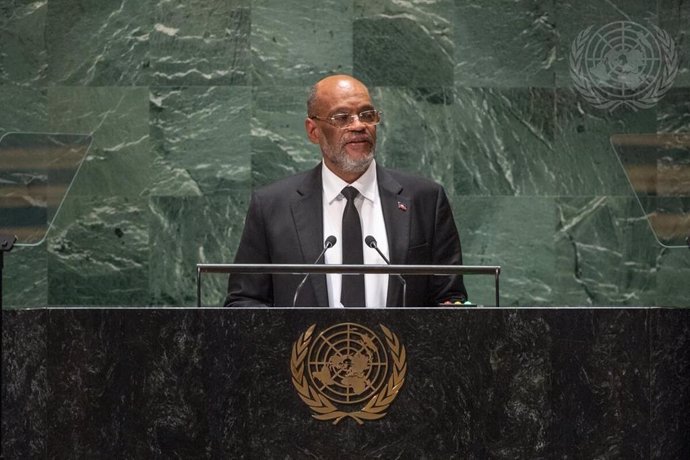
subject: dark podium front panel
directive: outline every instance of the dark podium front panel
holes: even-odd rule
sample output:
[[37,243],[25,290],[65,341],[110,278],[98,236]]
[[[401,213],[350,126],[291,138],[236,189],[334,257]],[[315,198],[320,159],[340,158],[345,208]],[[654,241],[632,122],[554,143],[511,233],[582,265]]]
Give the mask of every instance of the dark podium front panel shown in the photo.
[[[242,310],[222,309],[41,309],[3,312],[2,446],[5,458],[51,457],[100,458],[689,458],[690,311],[646,309],[387,309],[376,310],[298,309]],[[364,400],[347,406],[366,415],[361,424],[351,415],[337,420],[320,398],[328,378],[359,389],[345,395],[353,401],[363,394]],[[306,394],[321,407],[309,407],[294,386],[296,363],[313,369]],[[384,385],[366,395],[356,370],[384,365],[382,347],[394,355],[380,375],[368,371],[366,378]],[[383,404],[369,412],[363,409],[375,393]],[[322,331],[341,327],[351,331],[340,336]],[[346,361],[334,362],[332,350],[339,348]],[[313,359],[298,351],[317,347]],[[380,420],[365,419],[372,413],[386,413]],[[315,324],[311,340],[304,334]],[[388,341],[385,329],[399,341]],[[329,420],[318,420],[312,415],[324,415]]]

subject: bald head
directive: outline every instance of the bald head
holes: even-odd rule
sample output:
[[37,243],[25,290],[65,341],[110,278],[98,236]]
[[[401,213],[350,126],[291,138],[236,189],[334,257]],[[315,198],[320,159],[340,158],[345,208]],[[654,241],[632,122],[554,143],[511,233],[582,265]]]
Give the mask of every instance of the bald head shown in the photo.
[[310,88],[307,104],[307,112],[308,116],[319,115],[319,110],[323,108],[325,100],[329,103],[334,100],[348,94],[362,94],[369,98],[369,93],[367,88],[362,82],[351,76],[342,74],[325,77]]

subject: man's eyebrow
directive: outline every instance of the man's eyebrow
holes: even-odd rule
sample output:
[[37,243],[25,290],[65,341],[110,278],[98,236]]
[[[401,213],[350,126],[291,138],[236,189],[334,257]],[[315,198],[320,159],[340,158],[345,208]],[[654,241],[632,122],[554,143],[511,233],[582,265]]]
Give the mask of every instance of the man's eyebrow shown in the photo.
[[[350,112],[349,108],[340,106],[333,109],[331,113],[335,114],[342,113],[348,113]],[[356,109],[357,113],[368,110],[370,110],[374,109],[374,108],[373,104],[369,103],[368,103]]]

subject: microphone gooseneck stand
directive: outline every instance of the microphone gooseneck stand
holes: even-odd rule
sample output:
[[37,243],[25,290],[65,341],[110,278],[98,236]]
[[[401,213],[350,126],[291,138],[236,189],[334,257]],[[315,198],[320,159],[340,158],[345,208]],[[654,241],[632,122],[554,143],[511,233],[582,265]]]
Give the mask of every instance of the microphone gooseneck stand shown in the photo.
[[[392,265],[388,259],[382,252],[378,247],[376,239],[372,235],[368,235],[365,239],[365,244],[369,247],[375,249],[381,257],[386,263],[388,265]],[[402,285],[403,290],[403,294],[402,307],[406,307],[406,293],[407,285],[405,280],[402,275],[398,274],[396,276],[400,281]]]
[[[326,238],[324,242],[324,248],[319,255],[313,264],[318,264],[323,257],[326,251],[331,248],[336,244],[337,240],[335,236],[331,235]],[[303,278],[298,286],[295,291],[293,299],[293,309],[296,305],[298,295],[310,274],[311,273],[307,273]]]

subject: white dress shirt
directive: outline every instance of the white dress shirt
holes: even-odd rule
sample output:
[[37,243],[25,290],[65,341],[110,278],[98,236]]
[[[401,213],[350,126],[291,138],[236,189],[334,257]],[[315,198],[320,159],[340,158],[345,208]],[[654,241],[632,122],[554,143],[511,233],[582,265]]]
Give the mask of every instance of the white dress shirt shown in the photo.
[[[387,236],[377,181],[375,160],[371,163],[370,168],[357,180],[350,185],[335,174],[324,164],[322,168],[323,198],[323,231],[324,239],[331,235],[337,238],[337,244],[325,253],[325,264],[342,264],[342,219],[345,206],[347,201],[341,193],[344,188],[349,185],[357,189],[360,193],[355,199],[355,206],[359,212],[363,238],[362,245],[365,264],[385,264],[385,262],[375,250],[365,245],[364,238],[371,234],[376,240],[378,247],[385,256],[390,260]],[[382,274],[366,274],[365,279],[365,299],[367,307],[381,308],[386,306],[388,283],[388,275]],[[342,276],[349,275],[331,274],[326,274],[329,303],[330,307],[343,307],[340,301]]]

